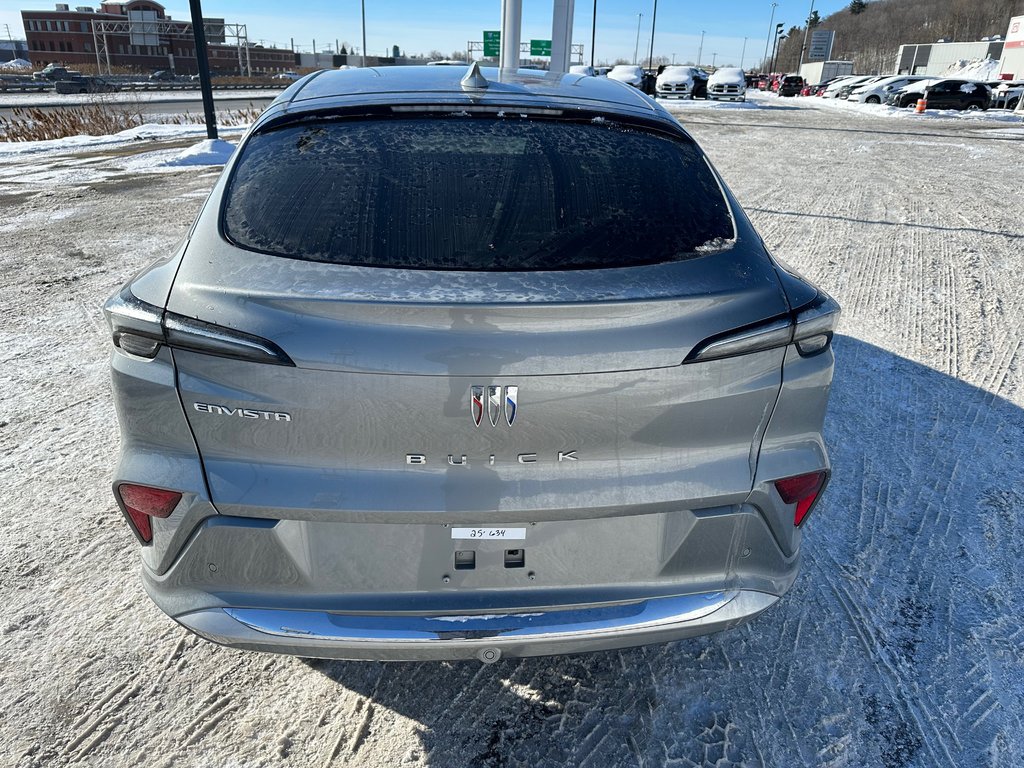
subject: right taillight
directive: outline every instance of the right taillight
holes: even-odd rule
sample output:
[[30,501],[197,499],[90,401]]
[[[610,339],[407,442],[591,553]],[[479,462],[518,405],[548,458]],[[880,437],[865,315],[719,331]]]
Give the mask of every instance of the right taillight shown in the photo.
[[684,362],[696,362],[717,359],[782,347],[795,344],[800,356],[808,357],[821,353],[829,346],[840,315],[840,308],[837,302],[826,294],[819,292],[811,303],[788,316],[710,338],[695,347]]
[[827,478],[827,473],[824,469],[817,471],[774,481],[774,486],[785,504],[796,504],[794,515],[794,525],[799,527],[804,521],[822,492]]
[[180,492],[134,484],[122,483],[116,487],[116,492],[131,526],[141,541],[146,544],[152,541],[151,517],[167,518],[183,497]]

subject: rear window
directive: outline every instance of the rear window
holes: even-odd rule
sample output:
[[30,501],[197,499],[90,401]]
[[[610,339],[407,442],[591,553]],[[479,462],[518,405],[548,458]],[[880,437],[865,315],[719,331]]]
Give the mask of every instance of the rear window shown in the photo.
[[304,260],[376,267],[455,270],[552,270],[621,267],[681,260],[728,247],[735,233],[724,194],[694,143],[597,120],[592,122],[476,117],[420,117],[408,119],[352,119],[296,124],[251,137],[234,169],[222,211],[223,232],[231,242],[244,248]]

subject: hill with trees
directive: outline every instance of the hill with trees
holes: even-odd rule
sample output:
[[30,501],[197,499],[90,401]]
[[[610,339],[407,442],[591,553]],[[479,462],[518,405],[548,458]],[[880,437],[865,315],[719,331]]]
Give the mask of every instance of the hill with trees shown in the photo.
[[[988,36],[1005,35],[1010,17],[1024,14],[1024,0],[875,0],[871,2],[853,0],[845,9],[820,19],[813,13],[810,20],[811,29],[834,30],[836,34],[832,52],[832,59],[855,61],[855,71],[866,73],[887,73],[895,71],[895,61],[900,44],[933,43],[940,39],[959,42],[976,41]],[[797,72],[806,23],[789,28],[781,45],[776,66],[776,71]]]

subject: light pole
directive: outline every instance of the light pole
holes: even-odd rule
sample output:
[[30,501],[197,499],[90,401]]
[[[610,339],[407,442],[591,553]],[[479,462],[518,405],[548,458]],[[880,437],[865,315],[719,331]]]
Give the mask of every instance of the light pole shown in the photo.
[[638,13],[638,22],[636,40],[635,48],[634,53],[634,65],[638,64],[638,54],[639,44],[640,28],[642,17],[642,13]]
[[762,66],[769,64],[768,53],[769,45],[771,44],[772,36],[772,31],[774,20],[774,16],[775,10],[778,4],[777,2],[772,2],[771,7],[771,16],[769,26],[769,33],[766,37],[766,44],[762,62]]
[[740,67],[742,70],[743,66],[745,57],[745,50],[748,38],[745,36],[742,50],[740,63]]
[[672,53],[672,64],[675,65],[675,63],[676,53]]
[[697,66],[699,67],[701,66],[702,52],[703,42],[705,34],[705,31],[701,31],[701,36],[698,53],[697,62]]
[[597,0],[594,0],[593,7],[592,32],[591,57],[590,67],[593,68],[595,63],[595,53],[596,31]]
[[811,19],[814,13],[814,0],[811,0],[809,12],[805,27],[805,32],[799,60],[798,70],[802,68],[804,56],[807,46],[808,35],[810,30]]
[[366,54],[367,50],[366,41],[365,7],[365,0],[361,0],[362,37],[362,49],[363,53],[362,64],[364,68],[366,65]]
[[775,72],[777,64],[777,57],[781,50],[781,46],[780,44],[782,40],[786,39],[787,35],[782,32],[783,24],[781,23],[777,25],[775,46],[773,45],[771,68],[771,72]]
[[716,60],[717,56],[717,53],[713,52],[712,57],[713,55],[712,68],[713,70],[715,67]]
[[657,0],[654,0],[652,20],[652,28],[649,55],[648,69],[653,69],[653,56],[654,40],[656,20],[657,10]]

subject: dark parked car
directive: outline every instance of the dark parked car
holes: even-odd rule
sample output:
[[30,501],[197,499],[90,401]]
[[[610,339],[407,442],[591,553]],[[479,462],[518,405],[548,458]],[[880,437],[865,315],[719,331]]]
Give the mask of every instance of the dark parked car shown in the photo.
[[834,300],[774,259],[701,148],[672,115],[637,89],[607,78],[477,68],[427,66],[325,71],[290,85],[246,132],[181,248],[134,278],[108,302],[113,390],[123,438],[113,492],[141,549],[144,587],[163,610],[201,637],[239,648],[322,657],[389,659],[501,658],[598,650],[673,640],[736,627],[776,604],[798,576],[803,528],[831,473],[822,431],[833,370],[832,338],[840,310]]
[[169,70],[158,70],[151,74],[148,79],[151,81],[174,82],[177,78],[175,73]]
[[804,79],[798,75],[787,75],[781,78],[778,88],[778,95],[784,97],[790,97],[799,95],[804,86]]
[[81,72],[67,69],[66,67],[52,64],[49,64],[42,70],[33,73],[32,78],[36,80],[56,81],[83,77]]
[[926,100],[928,109],[979,110],[987,110],[991,103],[991,93],[987,85],[976,81],[960,79],[923,80],[893,93],[887,99],[885,103],[902,108],[914,107],[923,96]]
[[79,76],[71,79],[59,80],[53,85],[56,93],[69,94],[100,93],[117,91],[121,88],[116,84],[98,77],[84,76]]

